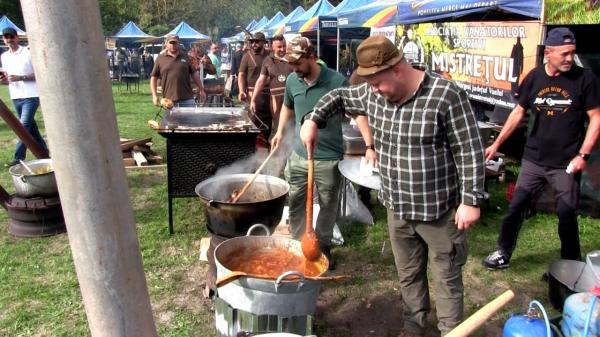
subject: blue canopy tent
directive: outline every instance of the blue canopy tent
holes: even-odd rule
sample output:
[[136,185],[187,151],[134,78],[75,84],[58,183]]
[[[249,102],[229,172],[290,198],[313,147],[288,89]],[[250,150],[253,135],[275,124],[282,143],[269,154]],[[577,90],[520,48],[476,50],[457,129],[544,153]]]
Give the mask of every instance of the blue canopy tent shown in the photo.
[[337,23],[337,18],[339,14],[348,11],[359,8],[372,2],[372,0],[345,0],[324,15],[313,17],[308,24],[303,25],[300,30],[303,35],[308,36],[316,35],[317,43],[320,47],[322,36],[327,40],[333,40],[334,35],[336,42],[336,70],[339,70],[339,58],[340,44],[342,40],[346,41],[350,41],[354,39],[363,39],[369,36],[369,29],[358,27],[349,29],[345,29],[341,32]]
[[163,36],[165,36],[174,34],[179,36],[181,42],[191,43],[201,41],[205,41],[210,40],[210,37],[204,34],[200,33],[187,24],[186,22],[182,21],[171,31]]
[[309,26],[314,25],[314,21],[316,21],[320,15],[322,16],[331,11],[334,7],[329,1],[325,0],[320,0],[317,2],[302,15],[296,19],[287,23],[285,29],[285,33],[296,32],[301,32],[301,29],[305,26]]
[[[244,39],[245,33],[243,32],[238,33],[238,34],[228,37],[221,38],[221,42],[225,44],[238,42],[239,41],[243,41]],[[246,27],[245,30],[249,31],[251,29],[255,26],[256,26],[257,22],[256,20],[252,20]]]
[[265,33],[266,30],[268,26],[274,25],[280,22],[286,17],[280,12],[277,12],[269,21],[262,26],[260,27],[258,26],[251,30],[252,33],[259,32],[259,31]]
[[267,37],[272,37],[276,35],[282,35],[285,29],[285,25],[289,22],[294,20],[298,18],[306,12],[301,6],[298,6],[284,18],[280,21],[274,24],[266,26],[264,32]]
[[340,29],[348,28],[363,27],[368,28],[395,24],[396,17],[396,13],[398,10],[398,6],[401,1],[397,0],[379,0],[363,6],[361,7],[343,11],[338,14],[338,25]]
[[148,34],[142,31],[133,21],[129,21],[120,31],[111,38],[125,43],[140,42],[146,42],[158,39],[158,38]]
[[0,18],[0,31],[6,28],[12,28],[16,30],[17,31],[17,35],[21,36],[25,36],[26,32],[21,29],[12,22],[9,18],[4,15]]
[[489,13],[496,13],[502,19],[506,19],[506,14],[538,19],[541,17],[542,5],[543,0],[502,0],[490,1],[468,0],[435,0],[416,4],[412,1],[403,0],[399,2],[396,14],[395,23],[406,24],[439,21],[451,17],[456,18],[486,12],[486,20],[490,19]]

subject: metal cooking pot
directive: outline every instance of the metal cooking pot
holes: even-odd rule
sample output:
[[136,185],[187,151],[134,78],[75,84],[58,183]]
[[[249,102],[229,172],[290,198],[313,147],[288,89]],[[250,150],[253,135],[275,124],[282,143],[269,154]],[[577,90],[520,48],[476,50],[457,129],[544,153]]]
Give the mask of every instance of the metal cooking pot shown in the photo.
[[589,291],[598,281],[590,268],[586,263],[579,261],[562,259],[552,262],[549,268],[549,288],[548,292],[550,301],[553,307],[562,312],[565,299],[569,296],[575,293]]
[[[320,285],[319,281],[304,279],[302,274],[296,271],[289,271],[279,276],[276,281],[246,277],[241,277],[218,288],[218,296],[234,308],[259,315],[277,315],[287,317],[309,315],[314,315]],[[214,254],[218,278],[232,272],[224,263],[230,255],[242,249],[254,249],[277,248],[286,250],[296,255],[303,256],[300,241],[283,237],[263,236],[245,236],[228,239],[216,247]],[[320,272],[318,277],[328,270],[328,260],[323,254],[319,261]],[[293,275],[294,279],[286,280]]]
[[255,180],[237,203],[231,203],[227,201],[234,190],[240,190],[253,174],[231,174],[212,177],[201,182],[196,186],[195,191],[205,205],[205,212],[209,230],[218,235],[229,237],[244,236],[252,225],[256,223],[264,224],[272,233],[281,220],[286,197],[289,190],[289,184],[280,178],[266,175],[258,175]]
[[28,197],[36,195],[54,195],[58,193],[56,181],[54,172],[52,168],[52,159],[40,159],[25,162],[26,164],[34,173],[38,170],[47,172],[39,174],[30,174],[23,165],[19,164],[13,166],[9,169],[9,173],[11,174],[16,193],[19,197]]

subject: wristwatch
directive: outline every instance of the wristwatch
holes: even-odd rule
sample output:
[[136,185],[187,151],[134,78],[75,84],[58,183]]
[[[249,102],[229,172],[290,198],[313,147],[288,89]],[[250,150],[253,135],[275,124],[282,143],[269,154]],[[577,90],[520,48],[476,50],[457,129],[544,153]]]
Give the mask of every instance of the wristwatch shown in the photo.
[[372,144],[370,145],[366,145],[366,149],[370,149],[374,151],[375,151],[374,145]]
[[590,154],[582,153],[578,153],[578,156],[582,158],[585,162],[586,161],[590,158]]

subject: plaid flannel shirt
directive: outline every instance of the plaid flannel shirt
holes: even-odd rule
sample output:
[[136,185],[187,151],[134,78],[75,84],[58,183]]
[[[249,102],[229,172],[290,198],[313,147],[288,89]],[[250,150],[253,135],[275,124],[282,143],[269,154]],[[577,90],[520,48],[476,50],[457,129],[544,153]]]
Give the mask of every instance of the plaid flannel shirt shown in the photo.
[[485,161],[483,147],[476,120],[466,94],[451,81],[433,76],[428,71],[415,95],[401,105],[390,102],[378,93],[373,93],[367,83],[356,86],[336,89],[321,98],[312,112],[304,117],[317,123],[319,128],[324,127],[328,118],[337,112],[352,115],[367,115],[374,142],[382,184],[378,196],[379,200],[398,217],[402,219],[424,221],[436,220],[451,208],[461,203],[474,206],[479,205],[484,194]]

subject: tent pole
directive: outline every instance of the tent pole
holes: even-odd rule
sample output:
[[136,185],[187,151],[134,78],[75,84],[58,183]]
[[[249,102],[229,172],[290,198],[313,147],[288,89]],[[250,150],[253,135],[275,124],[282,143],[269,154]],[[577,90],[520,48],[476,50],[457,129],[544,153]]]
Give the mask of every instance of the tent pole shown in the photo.
[[340,34],[339,21],[336,26],[337,30],[336,50],[336,71],[339,72],[339,63],[340,45]]
[[92,337],[104,337],[157,336],[145,278],[125,171],[123,166],[112,91],[105,59],[103,36],[98,0],[67,0],[61,1],[29,0],[21,2],[23,15],[28,31],[30,46],[53,163],[75,268]]
[[317,54],[319,58],[321,57],[320,48],[320,21],[318,20],[317,19],[318,23],[317,21],[318,26],[317,31]]

